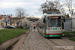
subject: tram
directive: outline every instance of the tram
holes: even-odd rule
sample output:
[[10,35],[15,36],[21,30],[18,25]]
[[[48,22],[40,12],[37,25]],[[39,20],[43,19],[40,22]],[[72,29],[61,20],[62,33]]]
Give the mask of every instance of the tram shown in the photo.
[[56,12],[52,12],[48,13],[41,18],[37,23],[37,28],[40,34],[44,36],[45,37],[61,37],[62,35],[62,14],[59,12],[60,13]]

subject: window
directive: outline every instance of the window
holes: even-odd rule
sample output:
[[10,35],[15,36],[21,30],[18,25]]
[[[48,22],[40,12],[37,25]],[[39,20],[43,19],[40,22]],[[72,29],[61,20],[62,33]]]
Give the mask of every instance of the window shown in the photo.
[[61,27],[61,17],[48,17],[48,27]]

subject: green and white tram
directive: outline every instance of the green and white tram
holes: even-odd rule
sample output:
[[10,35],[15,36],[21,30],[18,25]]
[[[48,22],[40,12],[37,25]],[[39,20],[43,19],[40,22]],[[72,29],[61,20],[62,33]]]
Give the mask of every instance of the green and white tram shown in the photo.
[[54,13],[56,14],[52,13],[50,14],[43,15],[45,16],[43,17],[37,22],[38,30],[44,37],[61,37],[62,35],[62,19],[61,21],[62,15],[59,13]]

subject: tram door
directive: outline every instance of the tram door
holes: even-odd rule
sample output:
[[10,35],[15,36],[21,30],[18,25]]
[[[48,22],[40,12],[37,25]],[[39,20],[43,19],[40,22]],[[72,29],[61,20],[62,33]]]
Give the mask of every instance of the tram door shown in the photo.
[[43,23],[43,33],[46,33],[47,24],[46,19],[45,17],[43,20],[44,25]]

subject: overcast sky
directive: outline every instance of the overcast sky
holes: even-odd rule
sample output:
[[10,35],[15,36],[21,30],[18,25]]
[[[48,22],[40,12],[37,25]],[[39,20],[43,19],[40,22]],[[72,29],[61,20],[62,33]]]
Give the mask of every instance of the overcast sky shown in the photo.
[[[32,15],[35,16],[41,16],[41,14],[37,14],[38,11],[39,13],[38,9],[39,9],[41,4],[47,1],[45,0],[1,0],[0,3],[0,14],[13,14],[15,17],[15,9],[18,7],[24,8],[29,15],[32,16]],[[66,0],[58,0],[63,4],[65,1]],[[75,0],[73,0],[73,4],[75,1]],[[49,0],[49,1],[50,1],[51,0]],[[52,0],[52,1],[53,1],[54,0]]]

